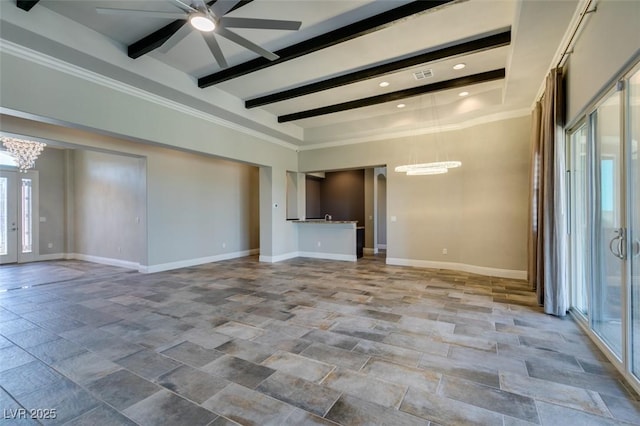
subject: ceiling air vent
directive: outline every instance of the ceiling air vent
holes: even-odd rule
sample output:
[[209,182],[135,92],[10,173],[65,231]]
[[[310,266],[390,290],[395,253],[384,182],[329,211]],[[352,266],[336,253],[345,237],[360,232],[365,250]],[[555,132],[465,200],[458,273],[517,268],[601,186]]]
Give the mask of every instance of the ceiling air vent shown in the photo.
[[428,69],[419,71],[413,73],[415,80],[420,80],[432,77],[433,73],[432,69]]

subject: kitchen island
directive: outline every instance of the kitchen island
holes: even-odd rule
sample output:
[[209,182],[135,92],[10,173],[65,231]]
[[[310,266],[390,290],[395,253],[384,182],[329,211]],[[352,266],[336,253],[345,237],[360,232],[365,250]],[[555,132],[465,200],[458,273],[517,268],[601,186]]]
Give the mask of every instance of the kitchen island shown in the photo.
[[292,222],[299,224],[298,228],[299,256],[334,260],[351,261],[356,261],[358,257],[358,231],[365,227],[357,227],[357,221],[334,221],[332,220],[311,219],[307,220],[296,220]]

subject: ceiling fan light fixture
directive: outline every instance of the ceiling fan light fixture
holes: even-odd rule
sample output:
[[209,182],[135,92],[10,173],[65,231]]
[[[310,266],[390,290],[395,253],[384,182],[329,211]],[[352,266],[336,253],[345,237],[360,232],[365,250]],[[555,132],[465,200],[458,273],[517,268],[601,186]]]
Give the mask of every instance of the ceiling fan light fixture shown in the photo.
[[208,16],[202,13],[194,13],[189,17],[189,21],[192,26],[196,29],[202,32],[210,32],[214,30],[217,24]]

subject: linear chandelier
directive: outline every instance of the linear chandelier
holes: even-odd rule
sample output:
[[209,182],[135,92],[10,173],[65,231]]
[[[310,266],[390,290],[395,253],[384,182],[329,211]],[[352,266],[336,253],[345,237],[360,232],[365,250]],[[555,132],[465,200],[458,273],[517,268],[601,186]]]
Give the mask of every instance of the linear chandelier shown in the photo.
[[447,173],[450,168],[457,168],[463,164],[459,161],[442,161],[440,162],[435,162],[405,165],[397,166],[394,170],[397,172],[403,172],[410,176],[429,175],[442,174]]
[[2,136],[0,139],[7,150],[14,158],[17,163],[19,171],[24,173],[35,166],[35,161],[43,150],[46,145],[45,143],[25,140],[9,137]]

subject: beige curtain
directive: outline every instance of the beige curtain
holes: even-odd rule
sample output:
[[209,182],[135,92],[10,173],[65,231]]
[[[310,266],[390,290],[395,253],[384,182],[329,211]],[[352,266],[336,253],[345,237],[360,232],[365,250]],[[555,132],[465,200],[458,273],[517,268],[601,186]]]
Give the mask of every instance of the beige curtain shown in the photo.
[[565,169],[564,164],[564,96],[561,69],[553,69],[547,77],[545,91],[541,101],[537,103],[533,113],[533,119],[530,182],[529,241],[528,277],[532,288],[536,290],[539,302],[547,313],[559,316],[565,316],[568,308],[568,291],[565,276],[566,272],[565,223],[566,225],[564,194]]

